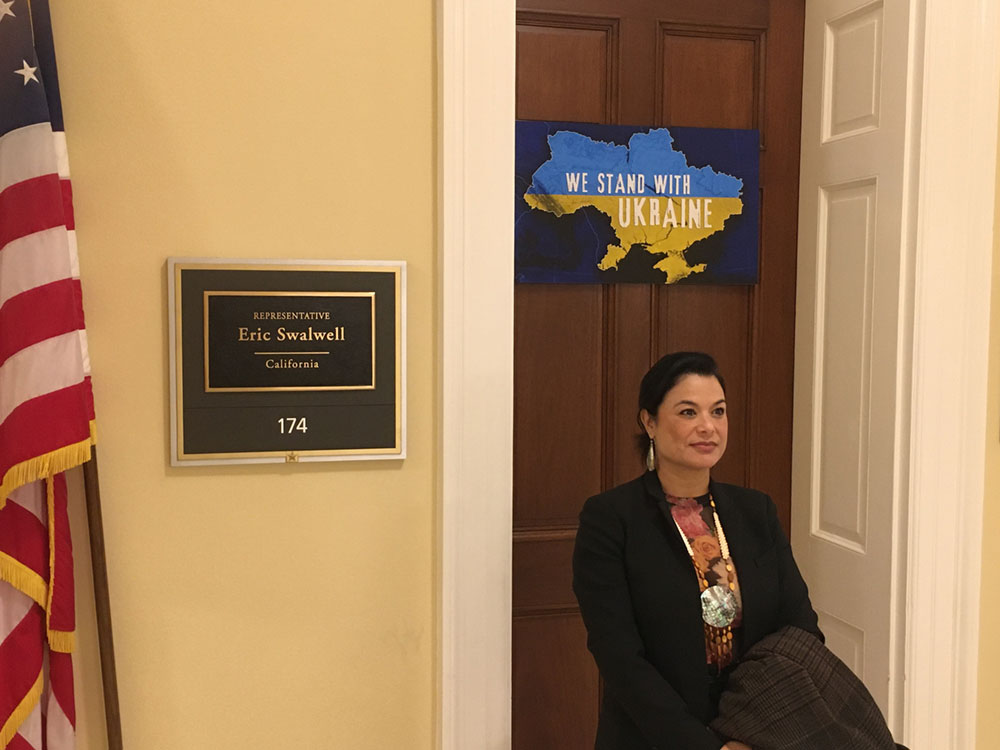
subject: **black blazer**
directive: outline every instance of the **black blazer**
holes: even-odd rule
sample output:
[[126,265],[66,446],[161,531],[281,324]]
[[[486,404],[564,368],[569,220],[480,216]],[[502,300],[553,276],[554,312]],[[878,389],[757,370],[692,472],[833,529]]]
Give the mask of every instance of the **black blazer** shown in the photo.
[[[573,586],[588,633],[588,645],[605,683],[595,750],[719,750],[723,743],[706,726],[717,713],[706,662],[698,584],[689,555],[674,524],[655,472],[647,472],[644,476],[587,500],[582,510],[573,559]],[[743,604],[742,642],[745,649],[787,624],[821,635],[805,584],[792,557],[790,545],[779,524],[773,501],[761,492],[712,481],[710,487],[737,571]]]

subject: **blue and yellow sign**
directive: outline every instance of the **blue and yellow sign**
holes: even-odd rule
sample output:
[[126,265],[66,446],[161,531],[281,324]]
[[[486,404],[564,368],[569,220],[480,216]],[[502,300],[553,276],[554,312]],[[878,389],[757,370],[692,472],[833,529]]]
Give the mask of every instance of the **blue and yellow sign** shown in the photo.
[[557,122],[518,121],[516,125],[515,194],[515,280],[530,283],[702,283],[751,284],[757,281],[759,206],[759,131],[694,128],[648,128]]

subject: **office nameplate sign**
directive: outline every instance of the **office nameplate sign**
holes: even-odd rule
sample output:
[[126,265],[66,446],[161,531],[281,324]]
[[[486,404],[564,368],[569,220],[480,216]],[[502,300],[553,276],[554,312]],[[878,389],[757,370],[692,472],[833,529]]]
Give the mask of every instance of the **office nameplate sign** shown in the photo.
[[401,458],[405,457],[405,266],[403,262],[263,261],[177,258],[168,260],[171,354],[171,465]]

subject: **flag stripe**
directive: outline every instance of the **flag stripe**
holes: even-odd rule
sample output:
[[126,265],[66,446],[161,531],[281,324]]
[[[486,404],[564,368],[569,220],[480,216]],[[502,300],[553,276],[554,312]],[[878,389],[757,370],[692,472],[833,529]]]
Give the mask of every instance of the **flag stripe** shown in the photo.
[[30,597],[18,591],[8,584],[0,582],[0,641],[5,640],[24,618],[35,603]]
[[37,750],[34,746],[25,739],[20,733],[16,734],[8,745],[6,750]]
[[64,474],[60,473],[48,480],[49,523],[48,527],[50,564],[49,602],[47,607],[49,644],[51,649],[66,652],[72,651],[72,635],[75,628],[75,595],[73,581],[73,561],[67,502],[67,488]]
[[76,232],[67,232],[62,225],[13,240],[0,253],[0,306],[11,298],[34,287],[69,278],[78,278],[78,269],[74,268],[74,256],[72,244]]
[[[0,426],[0,476],[7,485],[6,477],[13,467],[53,450],[53,445],[62,446],[72,445],[90,439],[90,426],[88,421],[88,412],[92,413],[92,402],[90,398],[90,384],[88,379],[63,389],[43,395],[19,405]],[[44,432],[37,429],[38,424],[44,424],[46,428]]]
[[[80,281],[75,279],[65,279],[34,288],[8,300],[0,309],[0,368],[13,354],[46,340],[82,329],[84,325],[83,312],[80,306]],[[83,371],[81,362],[81,376]]]
[[0,550],[0,583],[4,583],[29,597],[35,602],[42,606],[46,605],[49,597],[47,580],[32,570],[15,558]]
[[20,706],[40,674],[43,664],[44,618],[43,609],[35,603],[21,621],[0,644],[0,672],[5,677],[0,682],[0,717],[8,717]]
[[49,574],[48,533],[47,528],[32,513],[15,502],[8,501],[0,511],[0,554],[7,554],[46,580]]
[[52,173],[13,184],[0,193],[0,250],[12,240],[54,227],[64,225],[64,213],[62,189],[58,175]]
[[[0,367],[0,421],[5,421],[17,406],[43,395],[80,383],[85,377],[80,350],[80,338],[75,330],[44,341],[39,342],[12,355]],[[37,431],[42,423],[24,426]]]
[[[88,341],[85,329],[81,329],[77,331],[79,338],[83,370],[87,378],[89,378],[91,371],[89,356],[89,348]],[[92,421],[94,417],[93,404],[93,393],[88,389],[87,399],[90,406],[88,417]]]
[[[75,700],[73,692],[73,674],[72,657],[68,654],[52,651],[49,656],[49,672],[52,695],[58,703],[58,711],[63,714],[64,720],[68,723],[70,732],[75,726],[76,721],[75,706]],[[59,725],[53,721],[53,706],[51,701],[48,708],[50,738],[53,724]]]
[[[41,122],[16,129],[0,136],[0,192],[14,184],[30,179],[55,173],[68,178],[68,165],[64,174],[60,171],[58,156],[53,152],[53,148],[58,150],[59,144],[54,139],[52,128],[48,122]],[[64,133],[61,142],[65,144]]]
[[70,277],[79,278],[80,274],[78,253],[77,236],[75,230],[69,229],[66,234],[67,240],[67,247],[70,259]]
[[73,204],[72,183],[67,179],[61,179],[60,184],[63,209],[63,219],[67,230],[75,230],[75,218]]
[[66,135],[64,131],[57,129],[51,132],[56,160],[57,172],[62,179],[68,180],[70,176]]
[[0,744],[7,742],[16,734],[20,734],[32,747],[45,749],[42,717],[41,712],[41,700],[44,690],[44,666],[31,687],[0,728]]
[[18,730],[18,734],[33,748],[45,750],[44,733],[44,724],[42,714],[42,701],[40,700]]
[[44,527],[47,523],[47,498],[43,482],[31,482],[15,489],[9,494],[8,501],[17,503],[23,509],[33,514]]

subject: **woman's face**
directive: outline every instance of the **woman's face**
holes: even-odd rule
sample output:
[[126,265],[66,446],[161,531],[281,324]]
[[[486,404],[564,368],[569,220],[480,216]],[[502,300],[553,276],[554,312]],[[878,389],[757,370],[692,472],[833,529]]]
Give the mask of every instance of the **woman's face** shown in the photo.
[[672,471],[710,470],[721,458],[727,446],[728,424],[725,396],[721,386],[714,376],[690,374],[681,378],[665,395],[654,416],[644,410],[641,415],[644,427],[655,443],[657,465]]

